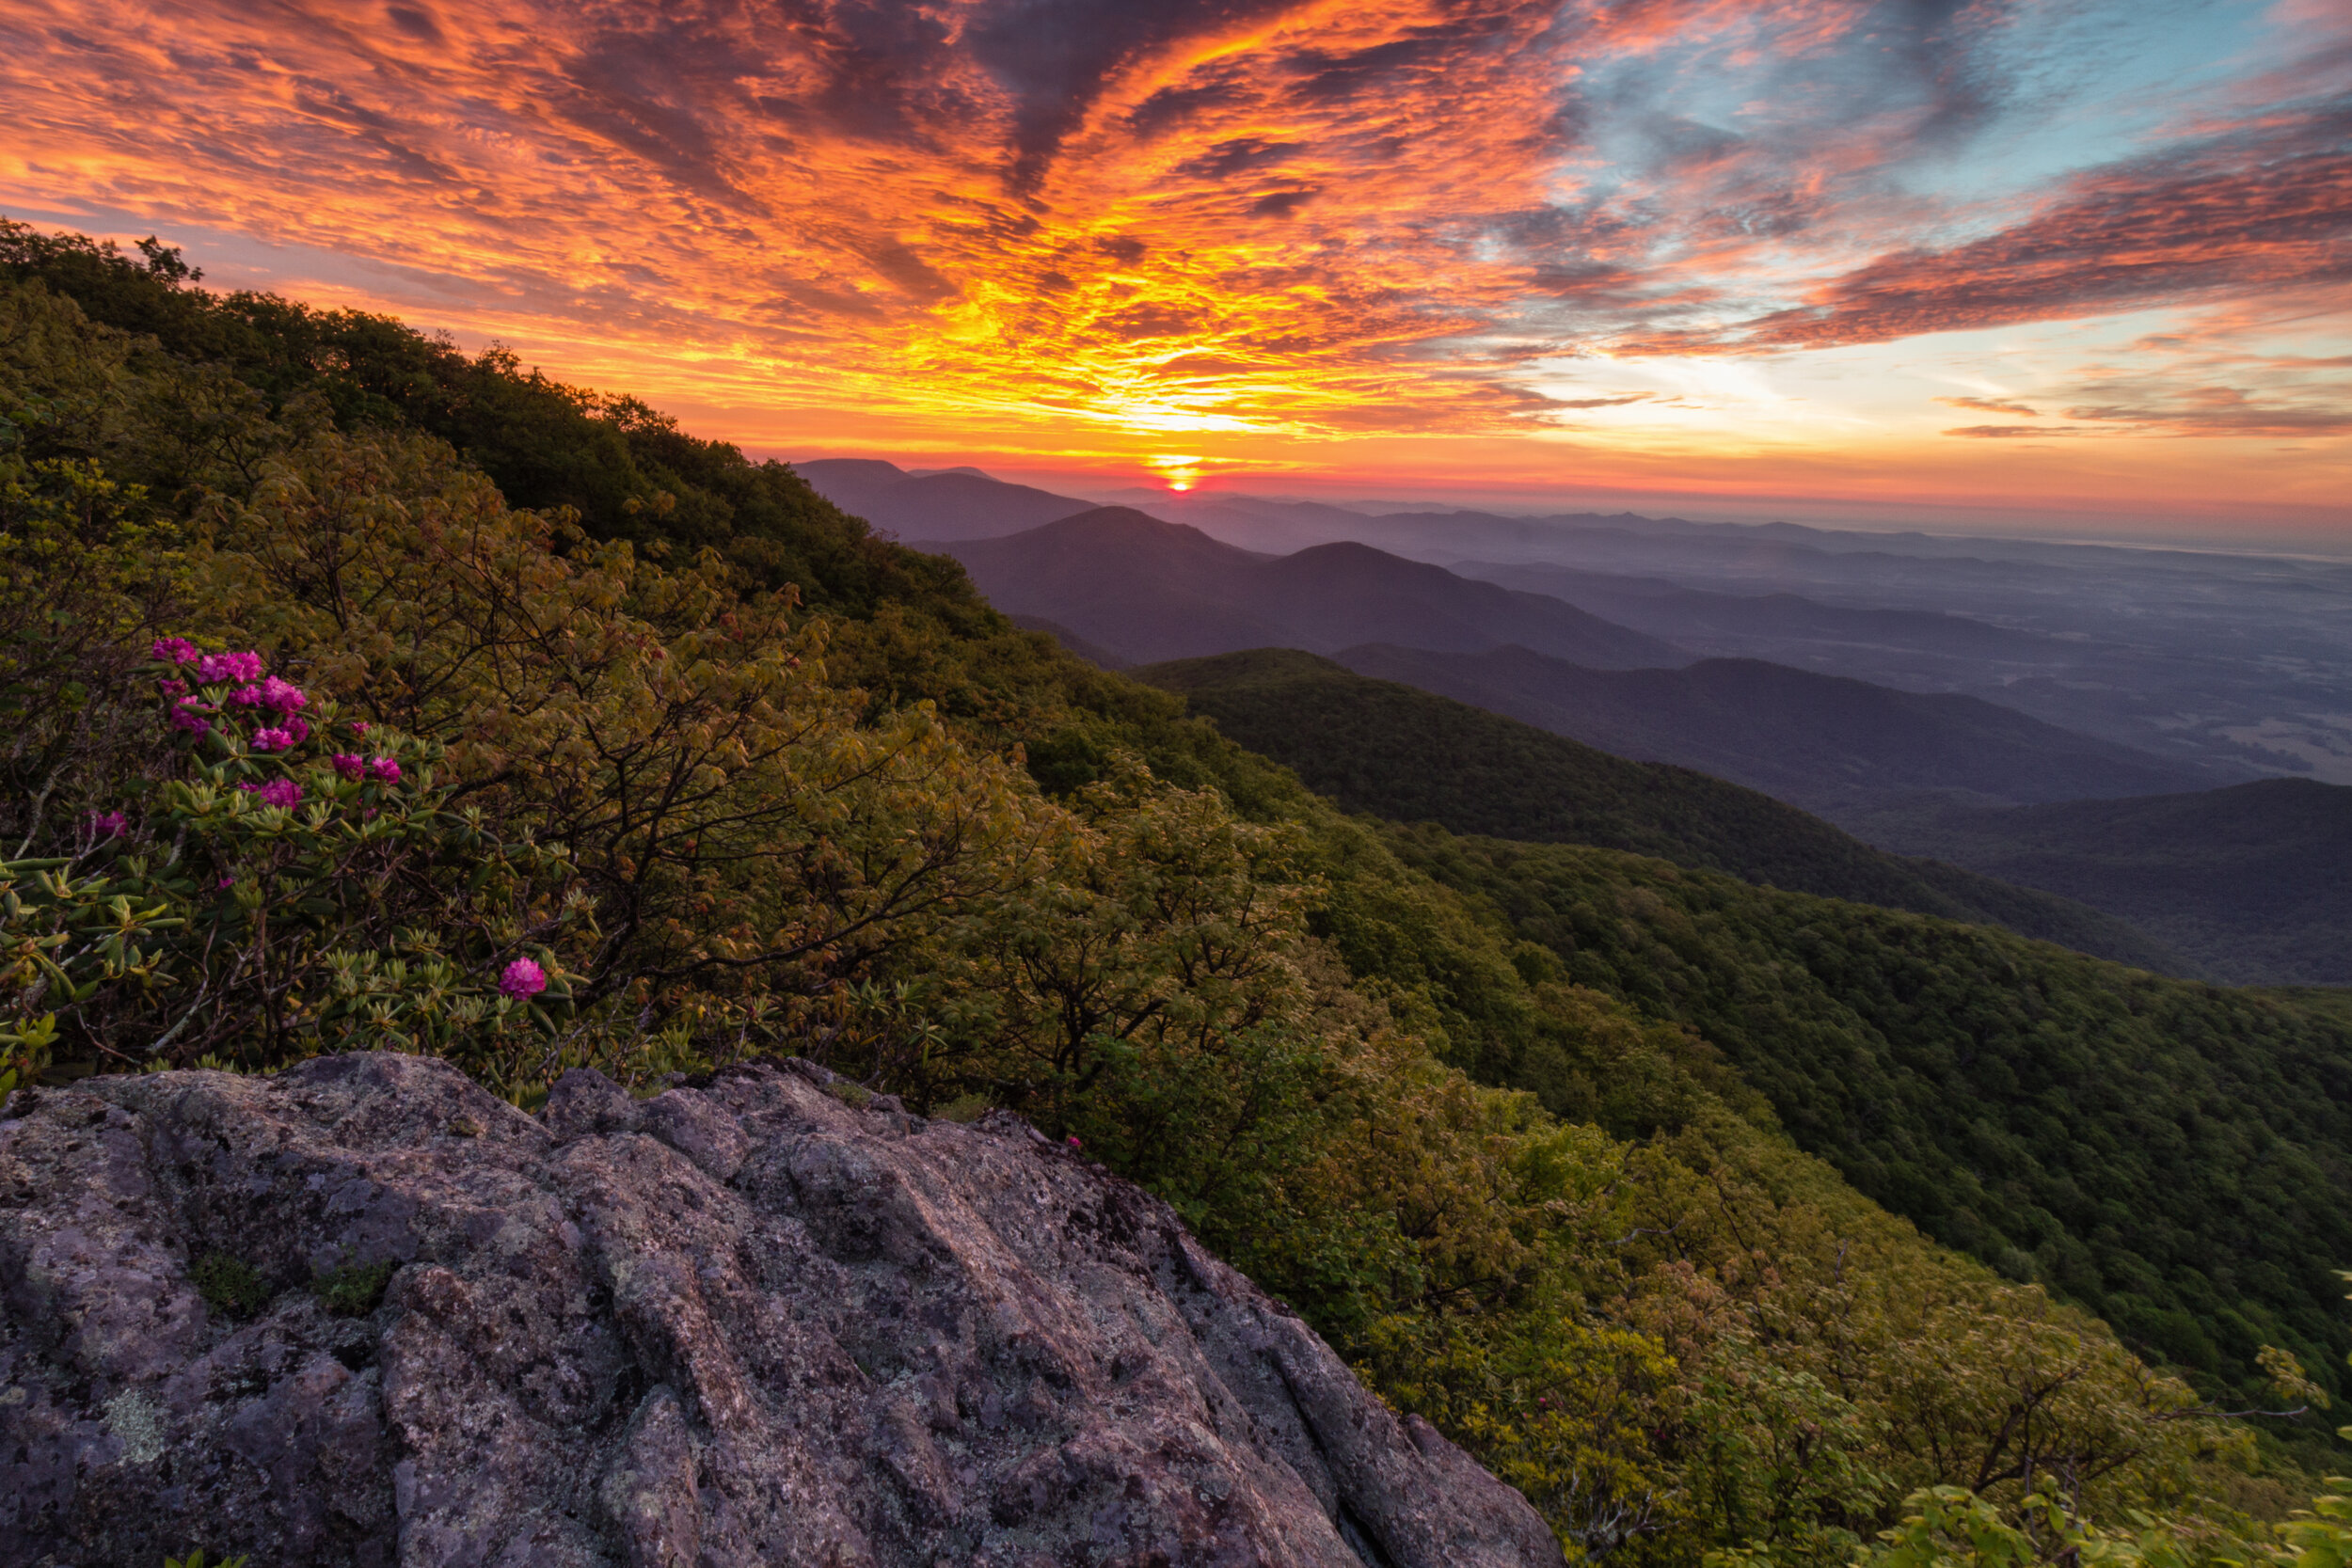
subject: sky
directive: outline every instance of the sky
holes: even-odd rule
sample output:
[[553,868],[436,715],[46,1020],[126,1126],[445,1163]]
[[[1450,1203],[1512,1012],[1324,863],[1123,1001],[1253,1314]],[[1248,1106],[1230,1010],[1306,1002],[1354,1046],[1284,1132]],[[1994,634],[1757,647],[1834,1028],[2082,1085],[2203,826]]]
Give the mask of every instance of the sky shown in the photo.
[[0,14],[0,215],[105,235],[178,242],[212,283],[394,313],[475,348],[498,341],[565,381],[637,394],[760,455],[878,456],[1058,483],[1660,511],[2352,547],[2352,4],[2323,0],[13,0]]

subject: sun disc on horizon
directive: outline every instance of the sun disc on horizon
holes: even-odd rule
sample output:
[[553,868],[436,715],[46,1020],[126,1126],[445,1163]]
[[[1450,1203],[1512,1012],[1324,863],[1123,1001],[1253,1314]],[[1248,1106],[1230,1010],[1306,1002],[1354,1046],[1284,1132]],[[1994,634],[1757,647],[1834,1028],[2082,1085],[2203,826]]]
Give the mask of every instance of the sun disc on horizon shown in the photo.
[[1203,477],[1202,460],[1197,456],[1154,456],[1147,461],[1147,466],[1172,493],[1189,492]]

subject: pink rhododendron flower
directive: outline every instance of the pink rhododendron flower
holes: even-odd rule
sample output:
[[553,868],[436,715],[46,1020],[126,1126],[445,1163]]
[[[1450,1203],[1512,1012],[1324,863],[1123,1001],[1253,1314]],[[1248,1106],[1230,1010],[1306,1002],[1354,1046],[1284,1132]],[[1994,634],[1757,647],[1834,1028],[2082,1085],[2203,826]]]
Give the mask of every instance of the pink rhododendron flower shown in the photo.
[[185,638],[170,637],[156,640],[151,647],[152,657],[160,661],[183,664],[196,661],[200,657],[195,644]]
[[250,746],[255,752],[269,752],[282,750],[292,745],[294,737],[284,729],[266,727],[255,730],[250,737]]
[[301,800],[304,791],[293,780],[281,779],[263,784],[241,784],[238,787],[243,791],[253,794],[265,805],[290,809]]
[[243,652],[203,656],[198,666],[199,679],[204,684],[210,685],[236,681],[257,681],[262,673],[262,661],[257,652]]
[[363,759],[359,755],[349,753],[336,753],[330,759],[337,772],[346,780],[357,782],[363,778],[365,770]]
[[546,989],[547,981],[544,970],[534,961],[527,958],[518,958],[507,966],[500,979],[500,989],[504,995],[519,999],[538,994]]
[[387,783],[397,782],[402,778],[402,770],[396,760],[388,756],[376,756],[370,759],[368,766],[369,771],[373,777]]

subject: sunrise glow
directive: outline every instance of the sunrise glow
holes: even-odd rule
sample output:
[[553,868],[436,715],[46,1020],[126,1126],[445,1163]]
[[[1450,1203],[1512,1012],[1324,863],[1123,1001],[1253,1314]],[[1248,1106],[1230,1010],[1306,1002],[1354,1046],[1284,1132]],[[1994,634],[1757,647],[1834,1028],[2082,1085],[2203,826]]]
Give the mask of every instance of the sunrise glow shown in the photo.
[[2186,4],[2157,28],[2124,0],[1910,7],[1859,0],[1296,0],[1137,8],[1084,1],[829,6],[278,5],[33,0],[0,18],[0,213],[24,221],[181,243],[215,283],[394,312],[475,346],[499,340],[566,381],[628,390],[763,453],[930,458],[1187,491],[1226,474],[1263,490],[1811,499],[1832,506],[2073,509],[2120,527],[2181,516],[2225,534],[2240,513],[2323,533],[2352,527],[2351,12],[2336,0]]

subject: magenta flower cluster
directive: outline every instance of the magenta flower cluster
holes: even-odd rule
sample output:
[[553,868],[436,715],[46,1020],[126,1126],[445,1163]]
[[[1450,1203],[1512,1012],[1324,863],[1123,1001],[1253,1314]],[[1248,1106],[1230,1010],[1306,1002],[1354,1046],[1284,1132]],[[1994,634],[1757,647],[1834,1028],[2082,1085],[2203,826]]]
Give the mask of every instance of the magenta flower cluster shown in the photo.
[[240,790],[253,794],[265,805],[290,809],[302,799],[303,792],[300,786],[291,779],[280,779],[261,784],[246,783],[237,785]]
[[544,970],[538,963],[527,958],[518,958],[505,967],[500,981],[500,990],[508,997],[521,999],[538,994],[545,990],[548,982]]
[[257,681],[262,674],[262,662],[258,652],[246,651],[202,656],[197,665],[199,682],[205,685]]
[[394,758],[381,755],[366,758],[355,753],[336,753],[329,760],[340,776],[347,780],[358,782],[370,777],[388,783],[398,782],[402,776],[401,767]]
[[228,700],[240,705],[262,707],[281,714],[290,714],[307,705],[307,692],[279,677],[273,675],[259,683],[246,686],[231,693]]
[[[309,739],[313,729],[298,712],[310,705],[307,691],[278,675],[264,675],[262,656],[253,650],[204,655],[186,638],[173,637],[155,640],[150,650],[156,660],[181,666],[194,665],[199,685],[242,683],[225,698],[228,705],[255,709],[276,717],[253,731],[248,742],[255,752],[281,752]],[[175,729],[199,736],[211,733],[219,710],[190,695],[187,682],[173,675],[160,682],[161,689],[175,704],[170,721]],[[364,724],[354,728],[363,734]]]

